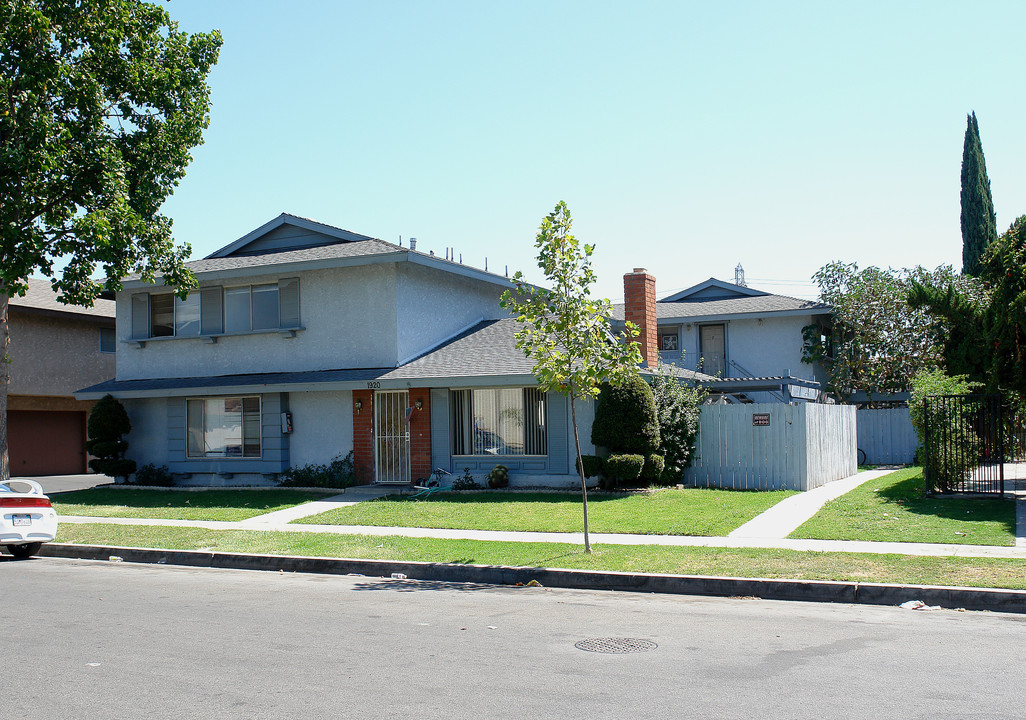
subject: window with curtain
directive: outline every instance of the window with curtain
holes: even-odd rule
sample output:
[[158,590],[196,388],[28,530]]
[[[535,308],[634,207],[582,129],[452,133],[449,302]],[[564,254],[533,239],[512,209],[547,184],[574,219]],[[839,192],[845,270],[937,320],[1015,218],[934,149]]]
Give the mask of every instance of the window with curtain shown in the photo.
[[450,392],[450,410],[452,455],[516,455],[547,455],[546,410],[545,395],[536,388],[487,388],[480,389],[454,390]]
[[204,458],[261,457],[261,421],[259,396],[245,397],[218,397],[187,399],[187,455],[191,458]]

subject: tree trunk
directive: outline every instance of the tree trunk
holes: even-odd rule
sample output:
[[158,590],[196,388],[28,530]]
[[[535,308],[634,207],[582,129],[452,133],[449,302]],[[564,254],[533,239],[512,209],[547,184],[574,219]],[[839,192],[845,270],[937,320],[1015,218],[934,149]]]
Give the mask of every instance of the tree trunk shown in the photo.
[[10,361],[7,352],[9,341],[8,312],[9,298],[0,285],[0,482],[5,482],[10,479],[10,472],[7,431],[7,402],[9,378],[8,368]]
[[575,399],[572,392],[569,396],[576,451],[576,461],[581,483],[584,529],[584,545],[586,554],[591,554],[591,549],[589,535],[589,525],[587,495],[586,481],[583,471],[583,462],[581,456],[578,427],[576,418]]

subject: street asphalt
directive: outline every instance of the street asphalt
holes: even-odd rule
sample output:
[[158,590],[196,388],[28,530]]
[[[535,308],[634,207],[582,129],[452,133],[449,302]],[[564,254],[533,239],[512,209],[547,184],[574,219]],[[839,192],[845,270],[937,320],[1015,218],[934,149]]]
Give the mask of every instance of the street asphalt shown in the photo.
[[[14,718],[369,718],[832,718],[1021,718],[1026,695],[1026,665],[1020,661],[1026,626],[1017,615],[677,596],[229,570],[208,570],[39,558],[22,562],[0,559],[0,578],[6,619],[0,716]],[[637,651],[613,654],[580,650],[579,645]]]

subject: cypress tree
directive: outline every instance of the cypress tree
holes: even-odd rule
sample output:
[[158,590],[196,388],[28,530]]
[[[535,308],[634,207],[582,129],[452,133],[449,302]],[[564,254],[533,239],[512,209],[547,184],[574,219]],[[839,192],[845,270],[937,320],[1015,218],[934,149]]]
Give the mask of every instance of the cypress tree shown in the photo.
[[967,128],[965,133],[961,175],[961,230],[963,242],[963,273],[978,277],[982,269],[982,258],[988,246],[997,239],[996,218],[979,132],[977,119],[974,112],[967,116]]

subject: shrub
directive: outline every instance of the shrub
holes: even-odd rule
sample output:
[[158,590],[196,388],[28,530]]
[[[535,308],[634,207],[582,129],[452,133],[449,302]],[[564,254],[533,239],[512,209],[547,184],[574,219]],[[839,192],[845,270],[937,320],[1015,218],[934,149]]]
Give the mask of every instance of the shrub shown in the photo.
[[689,386],[673,375],[661,372],[653,378],[652,389],[657,408],[660,438],[659,453],[665,458],[660,480],[665,484],[679,483],[684,470],[692,463],[699,425],[700,409],[708,394],[707,389]]
[[656,405],[652,390],[642,378],[634,375],[618,386],[603,385],[599,398],[592,427],[591,440],[596,445],[607,448],[613,453],[646,454],[657,451],[660,445],[659,425]]
[[[909,403],[910,417],[920,444],[917,455],[925,466],[928,487],[944,492],[951,490],[954,484],[969,477],[979,463],[983,450],[983,441],[974,430],[974,413],[969,405],[952,405],[948,414],[943,413],[940,407],[932,404],[928,418],[925,409],[925,399],[930,396],[949,395],[968,395],[979,388],[980,384],[969,380],[965,375],[951,377],[938,370],[917,372],[912,381],[912,391]],[[935,451],[933,463],[926,457],[925,448],[926,431],[928,427],[931,438],[931,445]],[[943,467],[951,472],[946,475],[941,469],[940,457],[944,459]]]
[[656,483],[660,481],[662,477],[664,469],[664,457],[655,453],[651,453],[644,457],[644,464],[640,474],[641,479],[649,483]]
[[634,482],[639,478],[645,463],[645,457],[637,454],[616,454],[608,457],[605,463],[605,472],[607,477],[614,482]]
[[134,484],[149,486],[170,486],[174,485],[174,480],[173,476],[166,465],[156,466],[153,464],[148,464],[139,468],[135,473]]
[[309,464],[291,467],[282,472],[278,481],[280,486],[295,487],[312,487],[345,488],[355,485],[356,481],[354,468],[353,453],[349,452],[346,456],[337,455],[329,464]]
[[507,466],[498,463],[488,474],[488,484],[490,488],[495,489],[506,488],[509,484],[509,470]]
[[473,490],[482,489],[482,485],[476,481],[471,473],[469,468],[465,468],[463,475],[457,478],[452,482],[451,487],[454,490]]
[[[583,467],[583,473],[586,478],[596,477],[602,475],[604,471],[604,461],[601,457],[593,455],[582,455],[581,460]],[[577,469],[580,471],[580,464]]]
[[89,467],[96,472],[126,481],[129,475],[136,471],[137,463],[133,460],[123,458],[129,444],[121,438],[129,433],[131,429],[130,420],[122,404],[109,394],[101,398],[91,410],[87,425],[89,439],[86,443],[86,450],[96,457],[89,461]]

